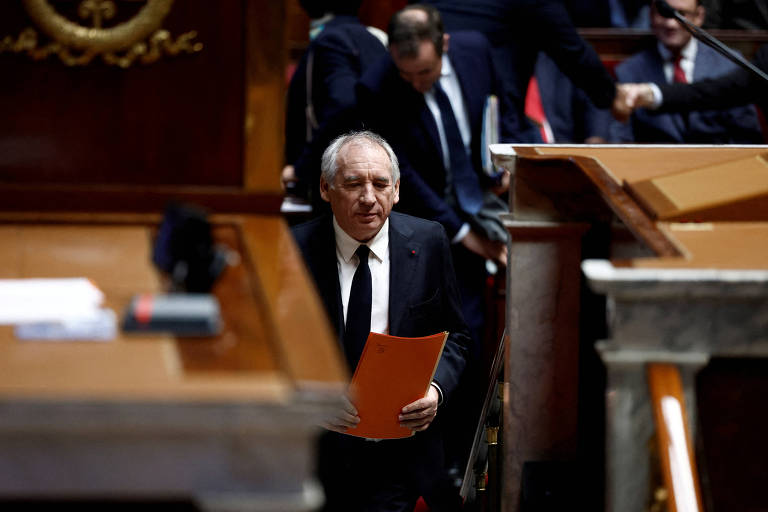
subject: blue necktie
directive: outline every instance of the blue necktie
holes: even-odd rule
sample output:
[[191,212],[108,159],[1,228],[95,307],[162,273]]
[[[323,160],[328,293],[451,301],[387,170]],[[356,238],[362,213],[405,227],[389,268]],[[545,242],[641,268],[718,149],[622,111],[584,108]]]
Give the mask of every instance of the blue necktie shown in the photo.
[[363,244],[358,247],[356,252],[359,262],[352,281],[347,309],[347,315],[344,336],[344,343],[346,356],[352,372],[356,367],[370,332],[372,301],[372,289],[370,269],[368,263],[369,247]]
[[448,97],[440,86],[438,81],[433,85],[434,95],[440,111],[449,152],[450,170],[453,186],[459,205],[464,212],[475,215],[480,209],[483,202],[483,196],[477,175],[467,154],[455,116]]

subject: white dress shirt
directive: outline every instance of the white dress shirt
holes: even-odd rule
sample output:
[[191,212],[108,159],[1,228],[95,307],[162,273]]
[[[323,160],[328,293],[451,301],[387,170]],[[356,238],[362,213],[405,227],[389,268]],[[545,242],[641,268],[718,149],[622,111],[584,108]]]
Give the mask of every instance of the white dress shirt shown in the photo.
[[[389,240],[388,233],[389,219],[387,219],[377,235],[367,243],[370,250],[369,257],[369,267],[371,272],[372,292],[371,332],[388,334],[389,277],[390,273]],[[337,266],[341,291],[344,320],[346,322],[351,285],[356,270],[359,263],[355,252],[361,244],[346,233],[339,225],[334,215],[333,221],[336,243]],[[435,387],[438,392],[439,397],[438,404],[443,402],[443,392],[439,385],[434,381],[430,384]]]
[[[688,83],[693,82],[695,61],[697,50],[697,39],[691,38],[681,51],[680,56],[681,56],[680,65],[686,77]],[[659,52],[664,62],[664,73],[667,83],[672,83],[674,75],[674,66],[673,64],[674,58],[671,52],[662,44],[658,43]]]
[[[389,278],[390,274],[389,239],[388,234],[389,219],[387,219],[377,235],[366,244],[370,250],[368,262],[371,274],[372,294],[371,331],[388,335]],[[334,216],[333,223],[335,233],[337,264],[342,300],[344,320],[346,322],[350,292],[353,278],[359,262],[355,252],[361,244],[346,233],[339,225]]]
[[[441,74],[439,80],[440,85],[449,100],[465,147],[465,151],[469,152],[471,141],[471,132],[459,81],[447,55],[443,54]],[[424,93],[425,101],[436,122],[445,168],[450,170],[450,159],[449,150],[441,115],[433,90]],[[452,243],[458,243],[466,236],[470,229],[469,223],[464,223],[452,239]]]
[[[697,43],[696,39],[692,38],[681,51],[681,58],[680,65],[684,72],[688,83],[693,82],[694,74],[695,59],[697,51]],[[674,76],[674,66],[671,52],[659,42],[658,44],[658,50],[664,61],[664,67],[663,69],[665,77],[668,83],[672,83]],[[659,108],[663,102],[663,96],[658,86],[653,83],[649,83],[653,96],[653,102],[650,108],[655,109]]]
[[[442,68],[439,83],[449,100],[460,131],[465,150],[469,150],[471,139],[471,135],[462,93],[458,78],[452,67],[449,59],[445,53],[442,57]],[[424,97],[428,107],[432,114],[436,122],[443,155],[444,164],[447,169],[450,169],[450,161],[449,150],[439,107],[435,98],[433,90],[424,93]]]

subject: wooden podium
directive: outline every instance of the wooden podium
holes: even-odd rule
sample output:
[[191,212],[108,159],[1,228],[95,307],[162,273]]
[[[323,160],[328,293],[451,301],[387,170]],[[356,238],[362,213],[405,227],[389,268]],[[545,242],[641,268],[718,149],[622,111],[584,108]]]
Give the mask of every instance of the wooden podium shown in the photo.
[[[206,510],[312,510],[321,504],[322,495],[314,478],[314,442],[318,420],[338,405],[348,376],[335,339],[285,222],[277,216],[214,216],[214,238],[231,252],[230,263],[212,290],[222,305],[223,329],[218,336],[206,338],[176,338],[166,335],[120,335],[114,341],[19,341],[8,326],[0,328],[0,499],[147,500],[189,499]],[[159,217],[151,215],[5,215],[0,228],[0,278],[87,276],[106,294],[106,304],[120,316],[134,293],[162,291],[162,280],[150,263],[152,237]]]
[[[495,163],[513,172],[511,213],[505,222],[511,235],[507,314],[510,347],[506,375],[511,390],[505,405],[505,479],[503,510],[518,510],[523,466],[528,461],[579,460],[592,479],[577,480],[586,494],[594,496],[589,505],[604,502],[606,511],[642,511],[653,505],[654,478],[649,448],[654,430],[646,373],[649,363],[669,363],[681,372],[690,426],[696,427],[695,375],[714,356],[768,356],[768,347],[768,182],[767,147],[639,146],[558,146],[492,145]],[[593,420],[603,414],[594,396],[605,389],[605,466],[584,460],[600,457],[602,427]],[[605,369],[605,385],[600,380],[601,369],[591,361],[594,341]],[[604,470],[605,480],[604,497],[593,498],[603,490],[589,488]],[[581,288],[582,270],[594,295]]]
[[218,2],[150,2],[5,2],[0,8],[0,65],[9,79],[0,82],[0,148],[0,277],[91,277],[106,294],[107,305],[121,315],[132,294],[166,289],[150,263],[150,247],[162,212],[170,202],[194,204],[212,214],[216,240],[230,249],[232,260],[213,290],[220,303],[225,327],[220,336],[204,339],[120,335],[112,342],[21,342],[8,327],[0,328],[0,499],[147,500],[190,499],[210,510],[311,510],[323,500],[313,477],[316,421],[339,402],[348,375],[332,330],[280,212],[287,40],[287,4],[257,0]]

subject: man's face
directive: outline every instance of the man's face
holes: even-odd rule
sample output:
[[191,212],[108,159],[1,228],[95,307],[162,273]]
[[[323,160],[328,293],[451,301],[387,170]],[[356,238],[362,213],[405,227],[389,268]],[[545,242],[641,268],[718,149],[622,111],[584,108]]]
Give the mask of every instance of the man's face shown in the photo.
[[[428,40],[419,42],[418,53],[415,57],[403,57],[399,56],[396,48],[392,48],[390,53],[402,79],[409,83],[415,90],[421,93],[428,92],[440,77],[442,66],[442,59],[432,42]],[[443,44],[443,51],[447,51],[448,38],[445,34]]]
[[388,217],[392,208],[399,200],[399,181],[392,183],[390,163],[386,150],[375,144],[367,141],[353,141],[342,146],[337,158],[338,169],[332,186],[321,178],[320,188],[322,198],[330,203],[334,215],[341,228],[354,239],[364,242],[374,237],[381,228]]
[[[661,17],[654,6],[651,8],[651,27],[658,40],[668,49],[673,53],[678,53],[689,42],[691,35],[675,19]],[[689,21],[698,26],[703,25],[705,14],[705,9],[701,6],[697,6],[697,0],[668,0],[668,4],[686,17]]]

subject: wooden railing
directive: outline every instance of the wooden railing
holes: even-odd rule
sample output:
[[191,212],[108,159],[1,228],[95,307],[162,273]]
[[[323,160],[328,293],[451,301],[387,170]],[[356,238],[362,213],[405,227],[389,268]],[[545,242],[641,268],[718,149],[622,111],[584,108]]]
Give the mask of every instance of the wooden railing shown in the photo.
[[488,376],[487,389],[462,483],[460,493],[465,502],[464,509],[470,512],[483,512],[498,511],[500,506],[501,459],[504,454],[501,447],[502,433],[503,372],[508,337],[505,331],[497,346],[491,363],[486,374]]
[[669,364],[652,363],[648,365],[646,370],[651,398],[661,470],[666,491],[662,496],[666,495],[668,512],[703,512],[702,499],[695,456],[689,428],[680,374],[676,366]]

